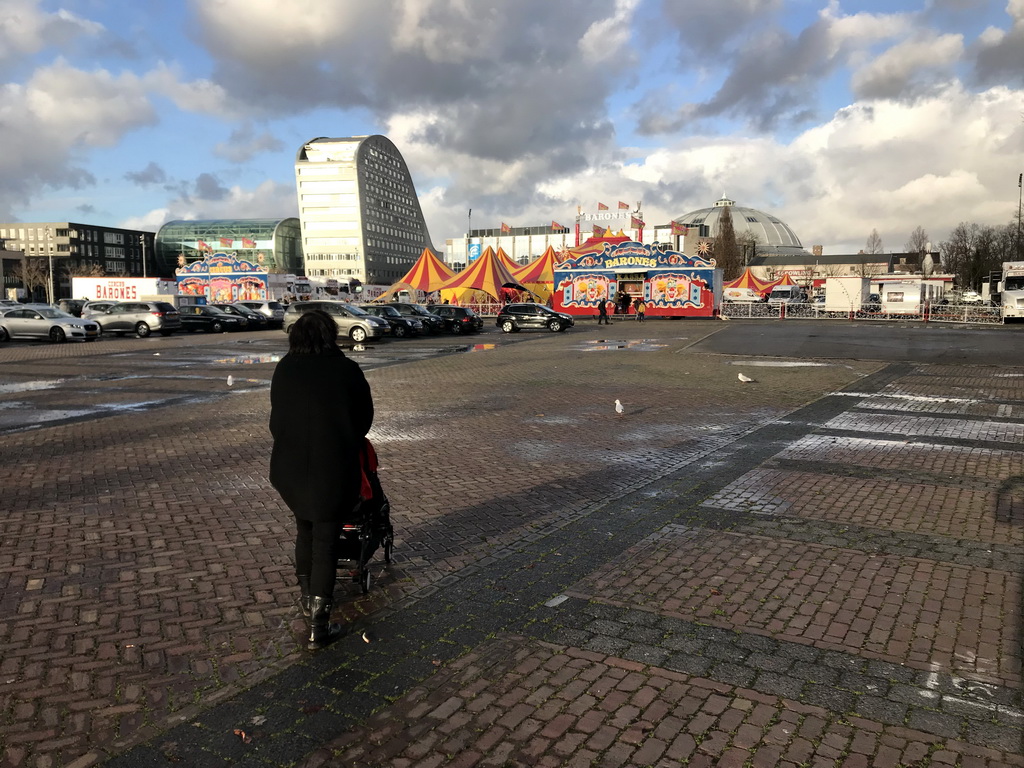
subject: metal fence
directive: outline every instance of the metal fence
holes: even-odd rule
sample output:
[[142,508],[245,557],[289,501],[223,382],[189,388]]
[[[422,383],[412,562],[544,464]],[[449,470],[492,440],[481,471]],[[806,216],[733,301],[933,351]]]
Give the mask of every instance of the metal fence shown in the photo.
[[1003,322],[1002,307],[974,304],[925,304],[922,311],[916,313],[887,311],[878,303],[864,304],[859,310],[843,311],[826,311],[823,305],[798,303],[770,305],[764,302],[724,302],[721,309],[721,314],[731,319],[835,319],[869,321],[907,321],[982,324],[997,324]]

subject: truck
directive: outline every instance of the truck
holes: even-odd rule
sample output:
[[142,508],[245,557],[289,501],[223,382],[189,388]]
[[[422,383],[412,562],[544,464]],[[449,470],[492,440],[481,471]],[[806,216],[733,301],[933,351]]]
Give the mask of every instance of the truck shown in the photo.
[[827,277],[825,283],[825,303],[824,308],[825,312],[848,313],[861,311],[865,304],[871,303],[871,278],[858,276],[844,276],[842,277]]
[[108,300],[124,301],[159,300],[172,301],[177,293],[177,284],[176,280],[158,278],[116,277],[72,277],[72,298],[91,301]]
[[796,285],[786,285],[784,286],[777,286],[772,289],[768,297],[768,301],[769,305],[776,306],[782,304],[808,303],[808,298],[806,292],[803,287]]
[[987,282],[983,281],[982,288],[982,297],[1002,306],[1003,319],[1024,317],[1024,261],[1003,262],[1001,271],[991,273]]

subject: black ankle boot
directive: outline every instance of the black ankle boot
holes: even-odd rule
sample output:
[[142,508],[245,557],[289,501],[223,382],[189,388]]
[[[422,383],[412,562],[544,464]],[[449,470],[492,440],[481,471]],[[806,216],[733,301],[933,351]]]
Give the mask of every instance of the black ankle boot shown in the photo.
[[342,625],[330,622],[332,603],[331,598],[315,596],[311,600],[311,629],[307,647],[310,651],[323,648],[341,636],[343,632]]
[[310,579],[310,575],[297,575],[298,583],[300,587],[300,608],[305,618],[310,618],[311,614],[311,602]]

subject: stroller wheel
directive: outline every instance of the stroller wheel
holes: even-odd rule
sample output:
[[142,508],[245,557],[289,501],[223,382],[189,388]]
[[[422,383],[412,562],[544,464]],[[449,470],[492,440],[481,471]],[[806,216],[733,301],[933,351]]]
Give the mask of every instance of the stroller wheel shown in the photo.
[[369,570],[365,570],[362,574],[360,580],[361,589],[363,594],[368,594],[372,581],[372,577]]
[[392,551],[392,543],[389,539],[384,542],[383,552],[385,564],[386,563],[390,564],[392,561],[391,555]]

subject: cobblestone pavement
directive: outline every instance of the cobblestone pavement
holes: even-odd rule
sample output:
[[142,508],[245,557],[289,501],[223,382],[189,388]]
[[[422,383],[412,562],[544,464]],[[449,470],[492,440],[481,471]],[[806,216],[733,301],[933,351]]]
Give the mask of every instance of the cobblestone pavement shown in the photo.
[[[772,367],[714,352],[719,333],[733,349],[747,325],[689,321],[578,327],[565,334],[481,335],[459,355],[422,340],[403,350],[367,350],[363,358],[379,409],[373,433],[397,531],[396,561],[363,597],[355,585],[339,583],[336,613],[351,629],[335,646],[313,655],[300,651],[302,627],[290,565],[291,518],[268,485],[267,386],[283,338],[240,339],[252,352],[233,354],[223,338],[196,337],[0,349],[0,483],[0,742],[3,766],[343,766],[1022,765],[1021,618],[1024,367],[833,361]],[[28,431],[12,415],[22,409],[49,415]]]

